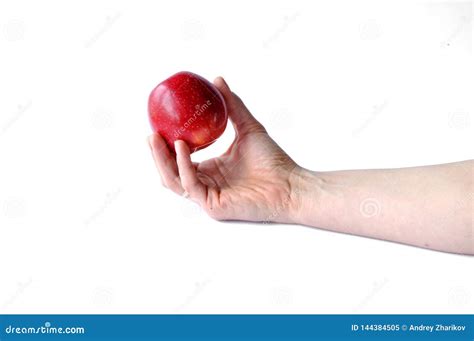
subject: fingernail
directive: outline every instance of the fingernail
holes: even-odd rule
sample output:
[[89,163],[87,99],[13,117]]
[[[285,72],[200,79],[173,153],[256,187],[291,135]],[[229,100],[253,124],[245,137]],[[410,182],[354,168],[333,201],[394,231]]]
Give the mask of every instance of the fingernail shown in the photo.
[[229,85],[227,83],[223,77],[221,77],[222,80],[225,86],[230,89]]

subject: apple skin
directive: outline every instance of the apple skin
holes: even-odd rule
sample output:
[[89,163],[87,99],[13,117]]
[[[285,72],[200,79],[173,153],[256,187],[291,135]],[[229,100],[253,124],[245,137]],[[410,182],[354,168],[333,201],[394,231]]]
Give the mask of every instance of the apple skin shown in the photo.
[[148,104],[149,119],[153,131],[159,133],[164,139],[172,151],[174,151],[174,140],[184,140],[192,153],[208,146],[221,136],[226,127],[228,116],[224,98],[215,86],[199,75],[184,71],[175,74],[157,85],[150,94]]

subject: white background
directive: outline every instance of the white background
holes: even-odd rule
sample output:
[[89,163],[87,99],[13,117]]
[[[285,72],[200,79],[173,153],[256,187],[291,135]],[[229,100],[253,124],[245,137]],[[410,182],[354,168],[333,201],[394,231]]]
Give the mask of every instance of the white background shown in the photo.
[[[472,2],[445,3],[304,1],[23,1],[1,1],[0,7],[0,313],[473,313],[474,301],[473,258],[442,253],[299,226],[215,222],[187,201],[162,188],[145,139],[151,133],[147,117],[147,96],[156,84],[179,70],[193,71],[209,79],[222,74],[279,144],[301,165],[314,170],[397,167],[448,162],[473,158],[472,85]],[[231,128],[216,144],[193,156],[199,160],[222,153],[233,138]]]

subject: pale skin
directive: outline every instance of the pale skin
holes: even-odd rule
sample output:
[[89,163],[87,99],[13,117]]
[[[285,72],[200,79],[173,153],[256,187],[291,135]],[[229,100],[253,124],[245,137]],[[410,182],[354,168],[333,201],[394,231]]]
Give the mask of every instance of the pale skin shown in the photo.
[[162,138],[157,134],[150,136],[148,141],[164,186],[176,193],[187,197],[196,202],[213,218],[219,220],[237,220],[299,224],[345,233],[391,241],[439,251],[474,255],[473,226],[474,160],[438,165],[407,168],[322,172],[310,171],[296,164],[272,139],[239,98],[229,88],[224,79],[220,77],[213,81],[224,97],[236,136],[228,150],[221,156],[198,163],[193,163],[186,142],[175,141],[176,155],[172,153]]

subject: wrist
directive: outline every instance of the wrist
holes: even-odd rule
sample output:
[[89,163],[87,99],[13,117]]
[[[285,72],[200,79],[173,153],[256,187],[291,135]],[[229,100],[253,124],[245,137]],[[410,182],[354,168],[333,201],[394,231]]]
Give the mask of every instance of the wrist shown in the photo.
[[315,221],[320,213],[323,212],[322,207],[322,195],[324,180],[322,175],[323,173],[311,171],[298,166],[294,170],[290,176],[290,202],[288,216],[289,223],[308,225],[315,225]]

